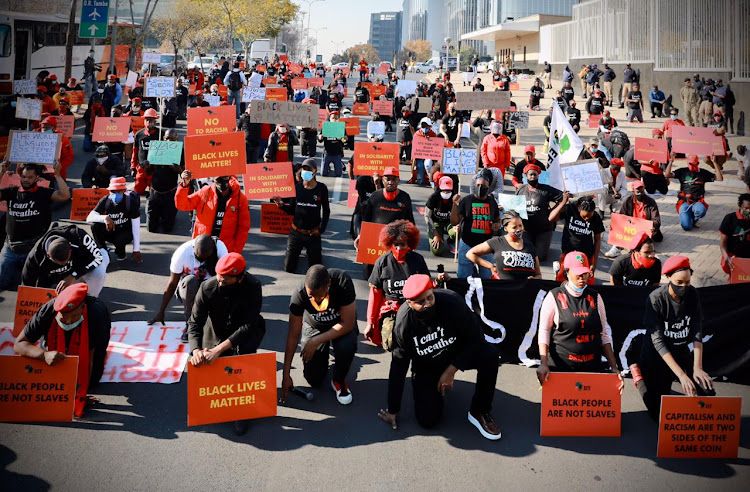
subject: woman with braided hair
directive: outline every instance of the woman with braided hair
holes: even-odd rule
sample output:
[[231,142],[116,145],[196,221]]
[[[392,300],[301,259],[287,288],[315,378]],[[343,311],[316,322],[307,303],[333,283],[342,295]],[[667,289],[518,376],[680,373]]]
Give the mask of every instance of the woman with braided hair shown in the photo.
[[605,229],[601,218],[596,212],[596,204],[593,196],[588,195],[578,198],[574,204],[569,203],[570,194],[566,191],[561,201],[550,213],[549,219],[552,223],[560,218],[564,220],[560,260],[553,265],[557,281],[563,281],[564,277],[560,265],[564,263],[566,255],[572,251],[578,251],[585,254],[591,267],[591,274],[588,280],[590,286],[594,284],[594,273],[601,246],[601,236]]
[[[521,217],[516,211],[507,211],[502,215],[501,225],[506,234],[500,237],[496,236],[471,248],[465,256],[474,264],[492,270],[492,279],[513,280],[530,279],[534,278],[541,279],[540,263],[533,244],[527,237],[524,241],[524,225]],[[493,254],[495,258],[495,265],[482,257],[489,254]]]

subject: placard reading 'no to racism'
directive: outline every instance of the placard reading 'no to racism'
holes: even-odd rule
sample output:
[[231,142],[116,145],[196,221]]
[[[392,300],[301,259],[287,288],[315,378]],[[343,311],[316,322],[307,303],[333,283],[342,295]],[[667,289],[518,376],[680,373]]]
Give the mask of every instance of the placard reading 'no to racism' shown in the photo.
[[246,165],[243,179],[245,194],[248,200],[265,200],[277,196],[284,198],[296,196],[293,171],[291,162],[275,162],[273,163],[264,163],[250,164]]
[[217,107],[206,107],[188,108],[187,117],[187,136],[234,132],[236,128],[236,108],[233,106],[221,106]]
[[393,143],[356,142],[354,150],[354,174],[358,176],[371,176],[375,171],[382,176],[384,170],[388,167],[394,167],[398,168],[399,162],[399,143]]
[[628,216],[612,212],[608,237],[608,243],[622,248],[631,249],[635,249],[643,234],[652,237],[653,222],[649,220]]
[[373,264],[388,250],[380,244],[379,238],[381,230],[385,227],[385,224],[379,224],[368,222],[362,222],[361,226],[360,237],[357,253],[356,262],[364,264]]
[[92,137],[92,140],[96,142],[123,142],[127,140],[130,131],[131,119],[128,115],[123,117],[98,117],[95,119]]
[[184,144],[186,169],[192,172],[194,179],[220,176],[240,175],[244,171],[246,163],[246,152],[244,132],[230,132],[213,135],[199,135],[185,137]]

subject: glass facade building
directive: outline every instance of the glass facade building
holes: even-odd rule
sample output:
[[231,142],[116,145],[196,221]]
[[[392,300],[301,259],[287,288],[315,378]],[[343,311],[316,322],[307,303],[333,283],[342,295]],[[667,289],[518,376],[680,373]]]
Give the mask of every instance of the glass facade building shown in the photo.
[[370,22],[369,43],[372,44],[377,51],[382,61],[392,61],[395,53],[401,48],[401,36],[402,30],[401,26],[402,20],[402,12],[382,12],[380,13],[372,13]]

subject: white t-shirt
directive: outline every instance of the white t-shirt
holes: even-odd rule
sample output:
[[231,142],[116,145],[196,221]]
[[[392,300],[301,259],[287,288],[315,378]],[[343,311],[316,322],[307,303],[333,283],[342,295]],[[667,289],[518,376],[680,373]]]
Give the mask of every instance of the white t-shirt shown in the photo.
[[[184,243],[173,253],[170,264],[170,272],[175,274],[190,275],[197,275],[200,273],[202,264],[195,258],[194,247],[195,238]],[[224,243],[220,240],[216,240],[217,250],[217,255],[219,259],[228,254],[228,251]],[[206,271],[204,279],[210,278],[210,276]]]

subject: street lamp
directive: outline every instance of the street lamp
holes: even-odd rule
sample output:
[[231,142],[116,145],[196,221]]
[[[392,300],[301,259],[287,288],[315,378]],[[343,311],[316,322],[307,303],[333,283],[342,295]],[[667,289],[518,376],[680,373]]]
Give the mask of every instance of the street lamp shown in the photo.
[[310,28],[311,7],[314,3],[326,1],[324,0],[300,0],[308,4],[308,18],[306,34],[308,48],[309,48],[310,40],[309,34]]
[[339,42],[335,41],[330,41],[336,48],[335,55],[338,55],[340,51],[340,46],[346,43],[348,41],[343,41]]
[[[318,35],[317,33],[320,31],[328,29],[326,28],[328,27],[323,27],[317,29],[309,28],[308,27],[308,31],[314,31],[316,36],[315,41],[315,53],[313,54],[317,55]],[[308,49],[309,47],[309,37],[308,39]]]

